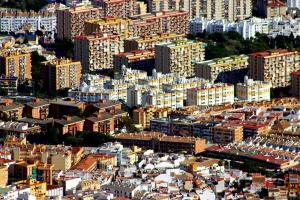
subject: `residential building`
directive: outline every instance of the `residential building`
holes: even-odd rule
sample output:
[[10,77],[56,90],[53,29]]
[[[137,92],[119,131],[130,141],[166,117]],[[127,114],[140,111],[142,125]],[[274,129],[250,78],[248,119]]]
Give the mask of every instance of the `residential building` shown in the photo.
[[218,58],[211,60],[207,60],[200,62],[195,62],[194,65],[195,75],[202,78],[206,79],[214,83],[218,82],[222,82],[226,83],[235,84],[239,82],[242,82],[245,75],[247,75],[248,69],[248,57],[249,56],[241,54],[243,55],[222,58]]
[[243,140],[243,127],[241,126],[234,126],[227,124],[223,124],[221,125],[217,125],[213,127],[213,141],[214,143],[223,144],[228,144],[233,142],[237,142]]
[[124,51],[126,52],[130,52],[135,50],[139,50],[154,49],[157,44],[161,43],[165,43],[170,42],[175,40],[179,40],[183,39],[185,35],[184,34],[164,33],[156,33],[158,34],[146,35],[138,37],[132,37],[124,40]]
[[127,19],[122,19],[114,17],[103,17],[105,18],[96,19],[92,19],[85,21],[84,27],[85,29],[84,34],[89,35],[95,33],[100,33],[117,34],[122,35],[126,38],[130,37],[131,35],[131,30],[132,32],[130,25],[131,25],[131,21]]
[[41,70],[42,76],[45,82],[45,86],[47,89],[49,93],[68,88],[76,88],[80,85],[81,71],[81,64],[79,61],[75,61],[68,59],[60,58],[62,59],[53,59],[49,61],[42,62]]
[[6,135],[3,145],[7,147],[12,146],[17,146],[26,145],[27,142],[26,137],[22,137],[24,138],[20,137],[19,138],[16,136],[12,136],[8,135],[7,137]]
[[1,175],[0,183],[0,187],[2,188],[6,187],[6,186],[8,183],[8,167],[6,166],[0,166],[0,177]]
[[29,102],[25,104],[24,112],[26,116],[27,117],[35,119],[47,119],[49,115],[49,112],[50,102],[47,100],[40,99],[36,98],[37,99],[33,99],[32,102]]
[[83,130],[84,122],[85,120],[76,116],[65,116],[61,119],[55,119],[54,121],[54,125],[57,129],[58,128],[60,134],[65,135],[65,134],[76,135],[77,132],[82,132]]
[[0,131],[4,134],[14,134],[18,136],[20,136],[30,134],[40,134],[41,132],[41,127],[37,125],[29,125],[28,123],[24,123],[12,121],[7,121],[8,120],[17,120],[21,118],[11,117],[13,118],[4,118],[4,120],[6,120],[6,122],[4,121],[0,121]]
[[75,45],[74,49],[75,53],[74,55],[75,59],[81,61],[84,73],[85,72],[100,70],[111,68],[113,68],[113,55],[118,54],[124,51],[123,44],[124,36],[116,34],[105,34],[96,33],[87,36],[83,35],[75,37]]
[[28,178],[27,180],[23,180],[15,183],[20,186],[25,186],[30,187],[30,194],[36,197],[37,200],[43,200],[45,199],[46,191],[46,182],[41,182]]
[[291,72],[299,69],[299,56],[297,51],[291,51],[280,49],[276,49],[272,50],[268,50],[263,52],[259,52],[253,53],[249,55],[249,77],[255,80],[270,82],[272,84],[272,88],[286,87],[290,85],[291,81]]
[[56,153],[52,153],[54,154],[50,155],[50,162],[55,165],[54,166],[53,170],[61,170],[65,172],[66,171],[70,169],[72,165],[72,156],[70,152],[58,152]]
[[234,103],[234,85],[231,85],[223,83],[212,84],[206,83],[208,84],[204,84],[200,87],[192,88],[187,90],[187,104],[190,105],[208,106],[224,104],[225,103]]
[[194,70],[192,62],[199,62],[204,60],[205,52],[204,52],[206,44],[201,42],[189,40],[176,40],[178,41],[173,41],[169,43],[163,43],[156,45],[155,50],[155,64],[156,70],[165,73],[177,73],[183,76],[194,76]]
[[131,17],[133,25],[132,26],[133,33],[133,37],[144,36],[162,33],[188,34],[188,12],[182,11],[160,11],[155,13]]
[[50,101],[50,116],[56,118],[60,118],[64,116],[65,115],[78,115],[83,112],[84,112],[86,106],[84,102],[77,101],[69,97],[62,99],[58,99]]
[[160,108],[164,108],[169,107],[175,110],[175,109],[183,107],[184,93],[184,92],[179,90],[167,91],[161,91],[163,90],[158,91],[154,91],[150,90],[151,91],[144,92],[142,95],[142,106],[152,105],[157,107]]
[[143,70],[149,72],[151,72],[155,66],[155,54],[154,49],[148,49],[146,50],[135,50],[128,52],[123,52],[119,54],[114,55],[113,58],[113,65],[115,70],[120,71],[121,71],[123,65],[127,68],[138,69]]
[[4,105],[0,105],[0,118],[3,120],[16,120],[22,118],[23,113],[24,105],[23,105],[19,103],[11,103],[13,102],[5,104]]
[[101,7],[103,10],[103,15],[106,17],[113,17],[126,18],[134,15],[135,13],[135,5],[136,1],[134,0],[91,0],[92,4]]
[[286,16],[287,14],[287,3],[280,0],[258,0],[256,5],[259,15],[261,15],[263,17],[270,18],[280,16]]
[[288,8],[296,8],[300,9],[300,1],[296,0],[287,0],[287,4]]
[[138,125],[139,125],[143,128],[150,128],[150,122],[152,119],[159,118],[167,117],[169,112],[172,110],[169,108],[157,108],[152,105],[149,105],[149,106],[137,108],[138,109],[133,110],[133,122]]
[[203,152],[205,147],[205,140],[200,138],[189,137],[173,136],[168,136],[164,134],[157,132],[147,132],[143,133],[138,133],[120,134],[116,135],[116,139],[120,142],[126,146],[130,146],[135,145],[141,147],[145,149],[153,149],[156,151],[164,152],[168,152],[172,151],[174,152],[185,151],[197,154]]
[[1,78],[0,76],[0,81],[1,95],[6,96],[6,95],[9,96],[17,96],[18,92],[17,90],[18,82],[18,78],[16,77],[8,77],[2,76]]
[[270,101],[270,92],[271,84],[268,82],[259,81],[255,81],[252,79],[248,79],[248,77],[246,75],[244,79],[244,83],[238,83],[236,86],[236,96],[239,100],[252,102],[255,101]]
[[31,57],[30,53],[26,53],[21,50],[17,49],[12,50],[6,49],[5,49],[1,51],[0,60],[0,70],[2,74],[6,77],[10,78],[17,77],[19,81],[19,82],[23,82],[26,80],[30,80],[32,79],[31,72]]
[[60,39],[75,39],[73,38],[84,33],[84,21],[89,19],[93,19],[103,17],[103,13],[102,8],[98,7],[88,6],[84,5],[82,6],[76,6],[68,8],[58,9],[57,12],[57,37]]
[[7,32],[7,33],[20,31],[21,30],[27,31],[34,32],[38,30],[43,31],[47,33],[56,33],[57,25],[57,21],[56,14],[52,12],[45,11],[35,12],[33,11],[25,12],[18,10],[9,9],[5,9],[0,11],[0,32]]
[[296,70],[298,71],[291,72],[291,91],[292,95],[298,98],[300,98],[300,70]]

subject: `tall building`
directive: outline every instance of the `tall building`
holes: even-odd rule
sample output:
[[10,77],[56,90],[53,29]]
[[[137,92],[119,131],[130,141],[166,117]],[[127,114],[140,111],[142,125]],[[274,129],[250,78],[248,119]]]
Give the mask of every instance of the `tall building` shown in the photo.
[[296,8],[300,9],[300,1],[298,0],[287,0],[287,4],[288,8]]
[[102,7],[103,9],[104,16],[109,17],[115,17],[126,18],[134,15],[135,13],[135,9],[136,1],[134,0],[92,0],[92,4],[98,6]]
[[199,62],[204,60],[205,52],[204,52],[206,44],[201,42],[189,40],[178,40],[167,43],[163,43],[159,44],[155,47],[155,64],[156,70],[165,73],[177,73],[181,75],[188,76],[194,76],[194,70],[192,62]]
[[56,91],[61,89],[72,88],[76,88],[80,85],[81,71],[81,63],[78,61],[74,61],[67,59],[61,58],[63,59],[54,59],[50,61],[46,61],[41,63],[42,65],[41,73],[46,86],[49,92]]
[[291,51],[280,49],[275,49],[273,50],[268,50],[263,52],[259,52],[253,53],[249,55],[249,77],[255,80],[259,80],[269,82],[272,84],[272,88],[285,87],[289,86],[291,82],[291,72],[299,69],[299,56],[297,51]]
[[248,69],[248,56],[246,55],[241,55],[237,56],[234,56],[221,58],[217,58],[212,60],[207,60],[200,62],[194,63],[195,75],[202,78],[210,80],[212,82],[222,82],[234,84],[238,82],[242,82],[243,81],[243,77],[247,74]]
[[19,50],[14,51],[8,50],[4,50],[0,52],[0,70],[3,75],[10,78],[14,77],[18,78],[20,82],[24,82],[26,80],[30,80],[32,79],[31,72],[31,57],[30,53],[26,53]]
[[83,67],[83,71],[86,72],[100,70],[104,69],[113,68],[113,55],[118,54],[124,51],[123,45],[124,41],[124,36],[117,34],[100,34],[96,33],[91,35],[82,35],[75,38],[75,48],[74,46],[75,56],[74,54],[75,59],[81,61]]
[[142,50],[146,49],[150,49],[155,48],[155,44],[156,45],[163,42],[171,42],[171,41],[183,39],[186,36],[183,34],[163,33],[159,33],[157,34],[149,35],[138,37],[132,37],[124,40],[124,51],[127,52],[135,50],[139,50],[142,49]]
[[163,33],[188,34],[188,18],[189,20],[188,12],[184,11],[160,11],[155,13],[131,17],[133,25],[132,26],[133,33],[133,37],[150,35],[154,34]]
[[269,101],[270,99],[270,92],[271,84],[268,82],[259,81],[255,81],[252,79],[248,79],[248,77],[246,75],[245,78],[244,83],[238,83],[236,86],[236,97],[240,100],[252,102],[257,101],[265,101],[263,100]]
[[3,10],[5,11],[0,11],[0,31],[3,32],[16,32],[22,30],[26,30],[32,32],[34,32],[38,30],[44,31],[48,33],[52,33],[56,32],[57,26],[56,28],[57,22],[56,14],[52,12],[43,11],[39,12],[29,11],[31,12],[24,12],[17,10]]
[[291,73],[291,89],[292,95],[298,98],[300,98],[300,70],[298,70]]
[[236,126],[229,124],[224,124],[220,125],[217,125],[212,128],[213,130],[213,141],[214,143],[223,144],[227,144],[243,140],[243,126]]
[[234,103],[234,87],[235,86],[222,83],[217,83],[219,84],[214,84],[212,85],[208,84],[204,84],[200,87],[188,89],[187,92],[187,104],[190,105],[197,105],[201,106],[201,105],[205,106],[218,105],[226,103]]
[[84,26],[85,30],[85,34],[88,35],[94,33],[105,33],[116,34],[120,34],[124,35],[125,38],[129,38],[127,37],[131,36],[131,26],[130,28],[131,21],[126,19],[122,19],[113,17],[103,17],[105,18],[86,20]]
[[103,17],[103,15],[102,8],[89,6],[76,6],[74,7],[61,9],[57,10],[57,37],[60,39],[72,39],[75,37],[84,33],[84,21],[90,19],[98,18]]
[[286,16],[287,14],[287,5],[285,1],[277,0],[258,0],[256,6],[257,10],[259,15],[266,18],[271,18],[281,16]]

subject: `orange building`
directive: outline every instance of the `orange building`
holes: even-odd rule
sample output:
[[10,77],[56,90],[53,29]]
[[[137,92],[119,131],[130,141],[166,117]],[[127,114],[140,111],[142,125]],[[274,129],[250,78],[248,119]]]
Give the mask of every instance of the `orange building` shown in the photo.
[[30,53],[24,53],[18,50],[19,51],[5,51],[0,52],[0,72],[7,77],[16,77],[22,82],[26,80],[30,80],[32,79],[31,72],[31,57]]
[[216,143],[222,144],[226,144],[243,140],[243,126],[228,124],[221,124],[223,125],[218,125],[214,127],[213,128],[213,142]]
[[86,104],[83,102],[77,101],[72,98],[65,98],[61,99],[57,99],[52,101],[50,101],[50,116],[56,118],[60,118],[64,116],[65,115],[78,115],[84,111],[86,107]]
[[19,138],[13,135],[11,136],[12,135],[7,135],[5,138],[4,142],[4,146],[8,147],[9,146],[15,146],[26,145],[27,141],[26,142],[26,137],[22,138]]
[[0,118],[7,121],[12,120],[16,120],[22,118],[23,112],[23,108],[25,107],[21,104],[17,103],[7,103],[9,104],[1,105],[0,106]]
[[58,128],[60,134],[64,135],[67,134],[76,135],[77,132],[79,132],[83,131],[84,122],[85,120],[79,117],[75,116],[63,116],[63,118],[61,119],[55,119],[54,122],[54,126]]
[[50,103],[48,100],[37,99],[37,98],[30,102],[25,104],[25,108],[24,110],[26,117],[37,119],[47,119],[49,115],[49,111]]

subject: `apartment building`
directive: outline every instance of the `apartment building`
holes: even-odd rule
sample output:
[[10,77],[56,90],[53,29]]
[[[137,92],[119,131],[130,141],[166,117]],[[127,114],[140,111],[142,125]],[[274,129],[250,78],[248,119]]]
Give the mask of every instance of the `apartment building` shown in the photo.
[[22,118],[23,113],[24,105],[23,105],[19,103],[14,103],[12,102],[10,103],[11,102],[0,105],[0,117],[1,119],[6,121],[15,120]]
[[123,66],[120,72],[115,72],[114,76],[115,80],[126,81],[124,82],[132,83],[136,83],[139,79],[143,79],[147,78],[147,73],[145,71],[132,69],[131,68],[127,68]]
[[118,54],[124,51],[123,42],[124,44],[124,36],[117,34],[105,34],[107,33],[101,34],[95,33],[91,35],[83,35],[75,37],[74,51],[75,51],[74,55],[75,59],[81,61],[83,67],[83,71],[86,72],[100,70],[104,69],[113,68],[113,55]]
[[272,84],[272,88],[286,87],[290,85],[291,81],[291,72],[299,69],[299,56],[297,51],[291,51],[280,49],[276,49],[272,50],[268,50],[263,52],[259,52],[253,53],[249,55],[249,77],[255,80],[270,82]]
[[32,100],[32,101],[25,104],[24,112],[26,116],[27,117],[35,119],[41,119],[43,120],[48,118],[49,114],[50,103],[49,100],[45,100],[36,98],[37,99]]
[[91,0],[92,4],[100,7],[103,9],[103,13],[105,17],[114,17],[127,18],[134,15],[135,14],[135,10],[136,2],[135,0]]
[[2,74],[6,77],[10,78],[17,77],[19,81],[19,82],[23,82],[26,80],[30,80],[32,79],[31,72],[31,57],[30,53],[26,53],[20,50],[11,50],[5,49],[0,52],[0,68],[1,74]]
[[0,187],[5,188],[8,183],[8,167],[6,166],[0,166],[0,177],[1,175],[0,183]]
[[118,34],[122,35],[126,38],[130,37],[131,35],[132,30],[131,29],[131,20],[127,19],[122,19],[114,17],[102,17],[104,18],[96,19],[91,19],[84,22],[84,33],[87,35],[89,35],[93,33],[105,33]]
[[203,152],[205,147],[205,140],[200,138],[188,137],[172,136],[168,136],[158,132],[144,132],[146,133],[141,133],[137,134],[133,133],[125,134],[118,134],[116,137],[117,140],[126,146],[131,146],[135,145],[141,147],[145,149],[152,149],[155,151],[163,152],[167,152],[174,151],[174,152],[185,151],[197,154]]
[[231,103],[231,105],[234,101],[234,85],[231,85],[224,83],[211,84],[207,83],[208,84],[204,84],[200,87],[192,88],[187,90],[187,104],[190,105],[209,106],[214,105],[218,105],[226,103]]
[[298,98],[300,98],[300,70],[298,70],[291,73],[291,91],[292,95]]
[[46,61],[41,63],[42,67],[41,72],[44,79],[47,90],[51,93],[51,92],[63,89],[70,88],[75,88],[79,86],[80,85],[81,71],[81,64],[79,61],[75,61],[68,59],[60,58],[62,59],[53,59],[49,61]]
[[0,88],[2,89],[3,93],[0,95],[6,96],[4,95],[13,96],[17,96],[18,92],[17,90],[18,82],[18,78],[16,77],[10,77],[0,76]]
[[58,128],[60,134],[65,135],[65,134],[76,135],[77,132],[79,132],[83,131],[84,122],[85,120],[80,118],[76,116],[63,116],[63,118],[61,119],[55,119],[54,122],[54,126]]
[[245,83],[238,83],[236,86],[236,96],[239,100],[252,102],[257,101],[262,101],[267,100],[265,101],[270,101],[270,93],[271,85],[269,82],[259,81],[255,81],[252,79],[248,79],[247,75],[246,77],[245,75],[244,82]]
[[287,14],[288,7],[286,2],[279,0],[258,0],[256,5],[259,15],[266,18],[271,18],[281,16],[286,16]]
[[0,32],[16,32],[21,30],[25,30],[30,32],[34,32],[38,30],[44,31],[47,33],[55,33],[57,28],[57,21],[56,14],[52,12],[43,11],[39,12],[30,11],[28,12],[23,12],[19,10],[13,10],[8,9],[4,10],[0,10]]
[[223,144],[228,144],[233,142],[237,142],[243,140],[243,126],[237,126],[239,125],[234,126],[229,124],[224,124],[220,125],[217,125],[212,128],[213,130],[213,141],[214,143]]
[[159,12],[131,17],[133,25],[132,26],[133,33],[133,37],[143,36],[155,34],[160,33],[168,33],[183,34],[187,34],[188,32],[188,12],[182,11],[159,11]]
[[170,91],[166,91],[158,90],[160,91],[155,91],[149,90],[151,91],[147,91],[142,94],[142,106],[152,105],[157,107],[158,108],[164,108],[169,107],[175,110],[175,109],[183,107],[184,96],[184,92],[179,90]]
[[58,9],[57,12],[57,37],[60,39],[75,39],[73,38],[84,33],[84,21],[89,19],[93,19],[103,17],[103,15],[102,8],[98,7],[88,6],[83,5],[85,6],[76,6],[68,8]]
[[150,122],[152,119],[159,118],[163,118],[168,116],[168,113],[172,110],[169,108],[157,108],[152,105],[149,105],[149,106],[137,108],[138,109],[133,110],[133,122],[143,128],[150,128]]
[[86,105],[84,102],[78,101],[72,98],[68,97],[67,98],[61,99],[57,99],[50,101],[50,116],[54,118],[61,118],[65,115],[78,115],[84,111],[86,107]]
[[179,40],[173,41],[169,43],[163,43],[156,45],[155,50],[155,64],[156,70],[165,73],[177,73],[184,76],[194,76],[194,68],[191,62],[199,62],[204,60],[205,52],[205,48],[206,44],[201,42],[189,40],[184,40]]
[[113,56],[113,65],[115,70],[120,71],[121,71],[123,65],[127,68],[143,70],[149,72],[147,73],[151,73],[152,70],[155,66],[155,54],[154,49],[149,49],[145,50],[136,50],[128,52],[124,52]]
[[235,84],[243,81],[243,76],[247,75],[248,69],[248,56],[246,55],[241,55],[237,56],[234,56],[221,58],[217,58],[212,60],[208,60],[200,62],[195,62],[194,65],[195,75],[202,78],[206,79],[212,82],[222,82],[226,83]]
[[142,2],[138,1],[135,3],[134,10],[134,14],[137,15],[145,15],[147,12],[147,4],[146,6],[145,2]]
[[185,34],[164,33],[157,33],[157,34],[141,36],[139,37],[132,37],[124,40],[124,51],[126,52],[130,52],[135,50],[139,50],[154,49],[156,44],[163,43],[171,42],[171,41],[183,39],[185,36]]

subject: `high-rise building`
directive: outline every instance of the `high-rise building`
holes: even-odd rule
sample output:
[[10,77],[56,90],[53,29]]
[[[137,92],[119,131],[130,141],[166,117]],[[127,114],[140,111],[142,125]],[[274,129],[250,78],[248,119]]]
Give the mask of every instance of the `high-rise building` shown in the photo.
[[270,99],[270,92],[271,84],[268,82],[259,81],[255,81],[252,79],[248,79],[248,77],[246,75],[245,78],[244,83],[238,83],[236,86],[236,95],[238,99],[245,101],[253,102],[254,101],[262,101],[264,100],[269,101]]
[[171,42],[171,41],[183,39],[186,36],[183,34],[163,33],[159,33],[157,34],[144,36],[138,37],[132,37],[124,40],[124,51],[127,52],[135,50],[143,49],[148,49],[155,48],[155,44],[156,45],[163,42]]
[[292,95],[298,98],[300,98],[300,70],[298,70],[291,73],[291,89]]
[[31,54],[26,52],[22,52],[21,50],[6,50],[6,49],[0,52],[0,70],[3,75],[10,78],[13,77],[17,77],[20,82],[24,82],[26,80],[30,80],[32,79],[31,72]]
[[103,9],[104,16],[109,17],[115,17],[126,18],[134,15],[135,13],[135,7],[136,1],[134,0],[91,0],[92,4],[98,6],[102,7]]
[[275,49],[273,50],[268,50],[263,52],[259,52],[253,53],[249,55],[249,77],[255,80],[259,80],[269,82],[272,84],[272,88],[285,87],[289,86],[291,82],[291,72],[299,69],[299,56],[297,51],[291,51],[280,49]]
[[49,92],[56,91],[61,89],[72,88],[76,88],[80,85],[81,71],[81,63],[78,61],[74,61],[67,59],[62,59],[64,58],[60,59],[54,59],[50,61],[48,61],[42,62],[42,67],[41,71],[43,79],[47,88]]
[[85,30],[85,34],[90,35],[88,34],[97,33],[103,33],[120,34],[124,35],[125,38],[129,38],[127,37],[131,36],[131,26],[130,28],[131,21],[126,19],[122,19],[113,17],[103,17],[105,18],[86,20],[84,26]]
[[234,84],[238,82],[242,82],[243,81],[243,77],[247,74],[248,69],[248,56],[246,55],[241,55],[237,56],[234,56],[221,58],[217,58],[212,60],[207,60],[200,62],[194,63],[195,75],[202,78],[210,80],[212,82],[222,82]]
[[207,84],[204,84],[200,87],[192,88],[187,90],[187,104],[190,105],[197,105],[201,106],[201,105],[205,106],[220,105],[226,103],[234,103],[234,85],[232,85],[221,83],[211,85],[206,83]]
[[124,36],[117,34],[101,34],[96,33],[89,35],[82,35],[75,38],[75,48],[74,46],[75,54],[75,59],[81,61],[83,67],[83,71],[86,72],[100,70],[104,69],[113,68],[113,55],[118,54],[124,51],[123,45],[124,41]]
[[98,18],[103,17],[103,15],[102,8],[98,7],[86,6],[76,6],[74,7],[61,9],[57,10],[57,37],[60,39],[72,39],[75,37],[84,33],[84,21],[90,19]]
[[204,60],[205,52],[204,52],[206,44],[201,42],[189,40],[178,40],[167,43],[163,43],[159,44],[155,47],[155,64],[156,70],[165,73],[177,73],[181,75],[188,76],[194,76],[194,70],[192,62],[199,62]]

